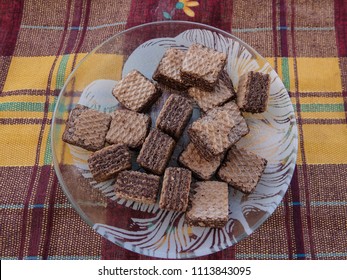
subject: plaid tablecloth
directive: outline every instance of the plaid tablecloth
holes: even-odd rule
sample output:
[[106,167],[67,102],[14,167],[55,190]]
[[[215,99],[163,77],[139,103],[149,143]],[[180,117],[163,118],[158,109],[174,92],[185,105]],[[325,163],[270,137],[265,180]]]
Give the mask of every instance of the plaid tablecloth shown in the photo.
[[168,20],[188,20],[208,24],[230,32],[247,42],[267,58],[279,74],[289,92],[296,111],[299,135],[299,147],[297,165],[291,185],[283,201],[272,216],[252,235],[229,249],[207,256],[202,259],[347,259],[347,28],[347,2],[343,0],[328,1],[304,0],[230,1],[204,0],[195,1],[183,0],[115,0],[111,1],[73,0],[56,1],[48,0],[0,0],[0,251],[0,259],[149,259],[112,244],[94,232],[76,213],[61,190],[53,169],[49,134],[56,100],[66,78],[79,61],[97,45],[114,34],[127,28],[146,22]]

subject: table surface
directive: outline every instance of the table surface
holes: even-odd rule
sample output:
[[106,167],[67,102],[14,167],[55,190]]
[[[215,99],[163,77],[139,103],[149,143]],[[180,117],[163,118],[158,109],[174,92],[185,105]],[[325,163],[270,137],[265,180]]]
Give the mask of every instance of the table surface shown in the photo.
[[347,259],[347,40],[347,2],[343,0],[327,1],[270,0],[266,1],[192,0],[145,0],[87,1],[75,0],[53,1],[12,1],[0,0],[0,235],[0,259],[146,259],[150,258],[126,250],[113,244],[94,232],[77,214],[62,191],[53,168],[49,135],[55,103],[65,80],[80,59],[101,42],[118,32],[146,22],[169,20],[186,20],[208,24],[232,33],[259,51],[273,66],[285,84],[294,106],[298,123],[299,141],[297,164],[291,184],[282,202],[271,217],[252,235],[232,247],[200,259]]

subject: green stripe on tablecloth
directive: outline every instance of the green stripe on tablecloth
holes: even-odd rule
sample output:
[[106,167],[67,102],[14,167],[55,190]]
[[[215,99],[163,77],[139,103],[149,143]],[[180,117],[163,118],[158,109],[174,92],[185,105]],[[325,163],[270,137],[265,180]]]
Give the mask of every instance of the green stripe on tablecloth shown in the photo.
[[[43,112],[44,110],[45,103],[29,102],[6,102],[1,104],[0,105],[0,111],[19,111],[38,112]],[[48,111],[53,113],[55,104],[51,103],[53,104],[49,104],[49,106]]]
[[[46,143],[46,147],[44,155],[44,165],[48,165],[52,163],[52,157],[51,140],[51,130],[48,135]],[[52,105],[54,109],[56,104],[57,98],[55,96],[54,101],[51,105]],[[50,131],[52,128],[52,126],[50,126]]]
[[[344,112],[344,105],[342,104],[300,104],[301,112]],[[296,104],[293,104],[294,110],[296,110]]]
[[287,57],[283,57],[282,60],[282,72],[283,82],[285,86],[288,91],[290,90],[290,83],[289,68],[288,59]]
[[65,80],[65,76],[66,68],[69,58],[70,55],[63,55],[62,58],[61,63],[60,61],[59,67],[57,72],[56,83],[56,89],[60,89],[63,87]]
[[48,256],[48,260],[83,260],[100,260],[101,258],[101,256],[84,256],[86,255],[80,256],[73,255],[67,256],[56,256],[52,255],[54,256]]

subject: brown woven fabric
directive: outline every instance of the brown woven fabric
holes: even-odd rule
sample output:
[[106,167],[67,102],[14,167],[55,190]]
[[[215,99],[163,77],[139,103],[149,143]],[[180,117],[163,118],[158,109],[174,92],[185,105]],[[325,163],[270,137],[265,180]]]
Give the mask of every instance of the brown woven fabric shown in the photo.
[[[299,140],[297,165],[290,187],[282,202],[270,218],[254,233],[234,246],[200,259],[347,259],[346,217],[347,213],[347,125],[347,5],[345,0],[302,1],[276,0],[272,1],[212,0],[200,0],[198,6],[191,7],[179,5],[177,0],[150,0],[54,1],[48,0],[0,1],[0,190],[1,228],[0,259],[151,259],[113,244],[94,232],[77,214],[62,191],[52,166],[49,135],[52,121],[52,112],[58,95],[67,77],[83,57],[104,40],[128,27],[159,20],[188,20],[208,24],[232,33],[253,47],[271,63],[288,90],[295,109],[298,124]],[[72,169],[71,173],[78,177],[78,172]],[[233,227],[242,227],[237,222]]]

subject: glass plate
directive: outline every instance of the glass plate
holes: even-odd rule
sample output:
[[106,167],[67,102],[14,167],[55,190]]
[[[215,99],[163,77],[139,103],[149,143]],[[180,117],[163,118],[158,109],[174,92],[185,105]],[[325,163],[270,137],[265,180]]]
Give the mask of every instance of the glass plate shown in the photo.
[[[288,94],[281,80],[266,60],[248,45],[237,38],[221,30],[205,25],[195,23],[170,21],[151,23],[135,27],[115,35],[97,47],[82,60],[68,78],[59,96],[53,118],[52,136],[51,134],[54,166],[62,188],[72,205],[83,219],[100,234],[117,245],[141,254],[163,258],[190,258],[210,254],[227,248],[253,233],[276,209],[286,192],[294,171],[297,153],[297,129],[293,107]],[[117,198],[113,190],[114,179],[99,184],[93,180],[87,164],[88,151],[62,142],[62,135],[68,114],[77,103],[105,112],[112,112],[118,107],[117,100],[111,95],[112,88],[124,75],[133,69],[137,69],[150,79],[165,50],[171,47],[186,49],[193,43],[199,43],[226,53],[228,57],[226,69],[236,89],[240,75],[251,70],[269,73],[271,77],[270,97],[267,111],[262,114],[244,114],[251,132],[236,144],[240,147],[244,147],[267,159],[268,164],[264,173],[254,192],[248,196],[229,187],[229,220],[225,227],[221,229],[188,226],[185,222],[183,213],[161,210],[157,205],[148,205]],[[164,88],[162,97],[155,103],[150,112],[153,125],[162,105],[171,91]],[[169,165],[176,165],[177,156],[188,142],[186,131],[179,141]],[[191,121],[199,117],[199,111],[196,107]],[[135,163],[132,169],[140,169]]]

